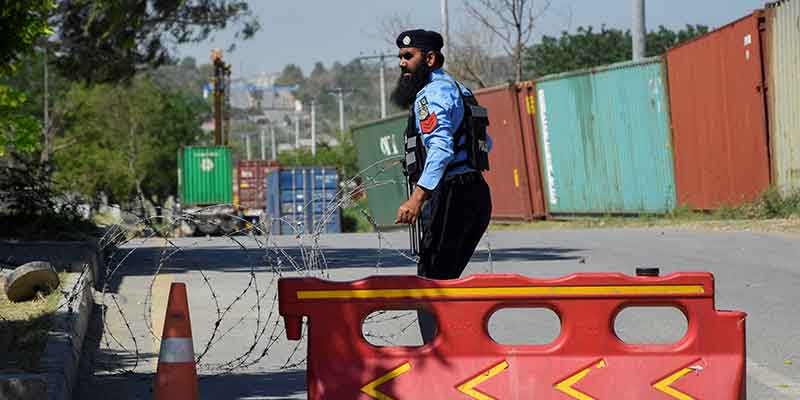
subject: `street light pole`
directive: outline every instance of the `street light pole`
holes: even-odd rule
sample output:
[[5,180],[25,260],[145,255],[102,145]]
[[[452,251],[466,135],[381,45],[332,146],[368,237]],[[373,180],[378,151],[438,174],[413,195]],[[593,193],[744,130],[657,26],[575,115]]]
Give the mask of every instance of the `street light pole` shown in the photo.
[[344,132],[345,128],[344,113],[344,93],[342,88],[338,88],[339,110],[339,118],[340,122],[339,124],[340,128],[340,132]]
[[380,89],[381,103],[380,101],[381,107],[381,119],[386,118],[387,114],[386,109],[386,95],[385,72],[385,67],[384,56],[382,53],[380,56]]
[[442,27],[443,41],[443,50],[445,55],[449,57],[449,29],[448,6],[448,0],[441,0]]
[[266,135],[265,128],[262,124],[260,134],[261,154],[261,160],[266,160]]
[[316,100],[312,98],[311,105],[311,138],[312,142],[311,146],[312,152],[312,156],[316,156]]
[[270,120],[269,124],[270,128],[271,142],[271,160],[275,161],[277,158],[277,152],[275,134],[274,125],[272,121]]

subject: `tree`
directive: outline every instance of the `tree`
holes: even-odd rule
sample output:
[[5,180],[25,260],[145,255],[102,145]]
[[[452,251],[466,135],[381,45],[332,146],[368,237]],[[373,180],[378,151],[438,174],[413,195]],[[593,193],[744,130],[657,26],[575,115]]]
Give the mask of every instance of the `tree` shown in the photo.
[[37,41],[52,33],[47,21],[50,12],[54,6],[54,0],[5,0],[0,8],[0,50],[0,75],[9,75],[13,70],[22,57],[32,52]]
[[96,199],[100,193],[106,194],[113,203],[129,204],[135,199],[146,198],[158,203],[177,190],[177,152],[181,145],[190,145],[204,138],[199,126],[210,114],[210,106],[198,95],[192,96],[176,88],[157,84],[149,74],[136,77],[129,85],[75,85],[65,97],[71,111],[64,136],[58,139],[55,152],[56,180],[60,187],[77,193],[88,199]]
[[536,22],[550,6],[550,0],[543,0],[540,7],[535,7],[539,2],[532,0],[471,0],[466,3],[466,9],[469,15],[475,19],[481,25],[501,39],[503,49],[511,59],[515,69],[515,81],[522,81],[523,65],[523,52],[532,38]]
[[249,39],[260,27],[258,21],[252,14],[245,0],[190,0],[178,1],[156,0],[121,1],[93,0],[60,0],[52,20],[56,33],[53,44],[57,49],[56,63],[64,75],[73,80],[89,82],[111,82],[130,79],[142,68],[153,68],[170,62],[176,45],[201,42],[209,37],[212,32],[226,28],[231,24],[239,27],[236,38]]
[[[591,27],[578,27],[576,34],[563,32],[560,38],[544,36],[541,42],[527,50],[525,57],[525,68],[527,76],[534,77],[610,64],[630,60],[632,56],[632,39],[629,31],[624,31],[616,29],[609,29],[602,25],[598,33]],[[708,32],[708,27],[700,25],[688,25],[685,29],[675,32],[661,26],[655,31],[648,32],[646,37],[647,45],[647,56],[654,56],[664,54],[669,48]]]
[[479,88],[484,88],[505,81],[512,80],[514,72],[507,56],[496,57],[491,54],[491,49],[496,48],[496,39],[495,35],[477,26],[471,25],[461,30],[451,46],[451,54],[447,56],[447,68],[459,81],[473,85]]
[[[48,14],[54,5],[53,0],[6,0],[0,9],[0,55],[0,78],[12,75],[21,59],[32,52],[36,43],[51,33],[47,20]],[[33,153],[40,147],[38,138],[41,132],[41,127],[39,121],[30,115],[23,112],[27,97],[23,92],[0,84],[0,156],[4,155],[8,147],[18,152],[25,153]]]
[[281,74],[277,79],[275,83],[279,85],[291,85],[301,83],[305,79],[301,68],[294,64],[287,64],[284,68]]

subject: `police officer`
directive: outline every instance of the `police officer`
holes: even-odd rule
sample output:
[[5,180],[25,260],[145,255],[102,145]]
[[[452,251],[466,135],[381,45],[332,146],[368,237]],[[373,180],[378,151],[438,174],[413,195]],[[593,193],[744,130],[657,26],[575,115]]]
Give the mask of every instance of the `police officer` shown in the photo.
[[[466,134],[468,105],[477,105],[471,91],[456,81],[443,70],[444,58],[441,52],[443,37],[435,32],[418,29],[401,33],[397,39],[401,72],[397,87],[392,94],[392,101],[399,106],[411,110],[406,135],[406,173],[415,185],[409,199],[397,209],[396,224],[414,224],[421,215],[425,201],[425,214],[422,218],[423,231],[418,264],[418,275],[434,279],[457,279],[461,275],[488,226],[491,213],[491,201],[489,189],[480,169],[488,169],[488,152],[491,148],[491,139],[486,135],[477,152],[484,151],[485,168],[475,165],[468,151],[470,135]],[[429,343],[435,335],[435,323],[427,313],[420,313],[420,325],[424,342]]]

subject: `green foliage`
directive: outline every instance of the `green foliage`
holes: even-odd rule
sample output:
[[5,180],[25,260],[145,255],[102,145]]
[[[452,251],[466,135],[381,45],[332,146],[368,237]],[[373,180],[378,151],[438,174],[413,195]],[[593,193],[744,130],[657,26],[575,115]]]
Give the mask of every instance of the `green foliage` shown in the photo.
[[6,149],[10,148],[17,152],[24,154],[30,154],[39,149],[39,138],[41,134],[41,125],[37,119],[21,111],[26,101],[26,96],[21,92],[6,86],[0,85],[0,157],[6,153]]
[[48,36],[52,33],[47,21],[49,14],[55,5],[53,0],[4,0],[0,10],[0,56],[0,75],[7,75],[13,72],[21,58],[32,52],[37,41]]
[[294,64],[287,64],[284,68],[281,74],[276,81],[276,84],[281,85],[289,85],[302,83],[305,79],[301,68]]
[[[544,36],[539,44],[533,46],[527,50],[524,58],[526,76],[533,78],[552,74],[611,64],[632,59],[632,40],[630,32],[601,26],[600,31],[594,31],[593,27],[578,27],[576,34],[563,32],[560,38]],[[676,32],[661,26],[655,31],[648,32],[646,37],[647,47],[647,56],[654,56],[664,54],[668,49],[693,38],[708,32],[708,27],[700,25],[688,25],[685,29]]]
[[352,179],[358,173],[357,156],[357,150],[352,142],[345,142],[333,147],[323,144],[317,146],[316,156],[312,156],[310,150],[304,149],[280,152],[278,155],[278,161],[281,166],[291,167],[296,166],[335,166],[340,175],[342,181],[346,181]]
[[60,2],[54,20],[58,41],[58,53],[57,64],[65,75],[72,80],[90,82],[110,82],[131,79],[143,66],[156,67],[169,62],[177,45],[204,41],[215,31],[227,28],[231,25],[240,26],[235,38],[249,39],[260,29],[258,21],[252,14],[247,2],[242,0],[203,0],[181,1],[148,0],[136,1],[71,0]]
[[356,202],[342,209],[342,232],[372,232],[374,229],[369,217],[368,218],[369,212],[368,203],[366,197],[363,197]]
[[783,194],[776,188],[771,188],[763,193],[754,201],[738,207],[733,207],[724,205],[714,211],[713,216],[719,219],[772,219],[787,218],[795,216],[800,216],[800,189],[787,194]]
[[158,202],[175,193],[177,185],[177,152],[181,145],[190,145],[203,138],[204,133],[200,129],[201,122],[211,113],[208,104],[199,97],[193,97],[174,88],[156,85],[148,74],[134,80],[130,86],[97,85],[92,87],[77,85],[69,92],[66,100],[75,111],[70,116],[74,122],[57,142],[63,148],[56,153],[56,181],[60,187],[74,191],[89,199],[95,199],[104,192],[113,203],[128,204],[139,195]]
[[93,235],[97,228],[91,223],[82,219],[78,211],[76,203],[65,193],[54,187],[51,178],[51,165],[15,154],[13,164],[0,169],[0,202],[7,206],[3,214],[0,214],[0,226],[5,227],[0,232],[0,237],[23,240],[83,240]]

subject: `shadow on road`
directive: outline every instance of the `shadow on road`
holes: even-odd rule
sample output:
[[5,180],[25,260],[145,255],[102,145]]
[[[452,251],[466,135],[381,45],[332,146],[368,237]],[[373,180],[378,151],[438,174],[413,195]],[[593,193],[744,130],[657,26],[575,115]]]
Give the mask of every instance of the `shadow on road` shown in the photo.
[[[258,248],[240,248],[228,246],[175,248],[153,247],[122,248],[117,251],[110,263],[112,269],[119,267],[108,283],[107,291],[117,292],[122,278],[126,276],[146,276],[155,274],[160,269],[160,273],[171,273],[176,274],[200,270],[207,271],[248,273],[253,269],[257,272],[271,272],[277,270],[284,272],[293,272],[298,269],[307,269],[312,262],[308,251],[295,247],[262,249]],[[416,266],[412,260],[394,250],[374,248],[326,248],[321,250],[322,257],[317,254],[312,263],[317,269],[324,265],[328,269],[353,268],[406,268]],[[493,249],[490,253],[494,262],[514,262],[575,260],[582,258],[576,254],[580,249],[547,247]],[[482,250],[473,255],[472,262],[483,262],[489,260],[489,251]]]

